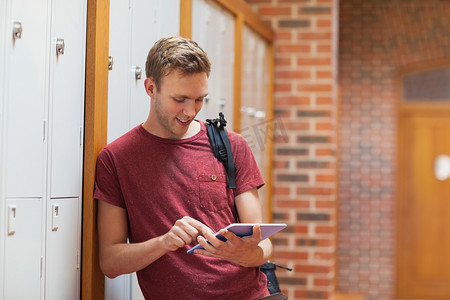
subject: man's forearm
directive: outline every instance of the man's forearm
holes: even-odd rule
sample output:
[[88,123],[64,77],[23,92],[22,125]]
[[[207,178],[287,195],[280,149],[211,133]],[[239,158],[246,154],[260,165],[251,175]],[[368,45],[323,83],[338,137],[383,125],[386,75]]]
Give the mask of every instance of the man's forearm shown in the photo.
[[141,243],[127,244],[116,244],[108,246],[106,249],[100,249],[100,264],[104,275],[110,278],[114,278],[120,275],[132,273],[140,270],[146,267],[168,252],[163,246],[160,236]]

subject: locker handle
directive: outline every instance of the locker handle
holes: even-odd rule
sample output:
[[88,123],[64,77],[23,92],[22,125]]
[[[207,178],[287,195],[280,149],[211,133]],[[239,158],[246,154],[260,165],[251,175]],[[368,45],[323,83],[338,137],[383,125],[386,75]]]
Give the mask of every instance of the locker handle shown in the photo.
[[17,211],[16,205],[8,205],[8,235],[10,236],[15,234],[16,230],[16,209]]
[[64,54],[65,44],[64,39],[62,38],[57,38],[56,43],[56,53],[59,57],[59,55],[63,55]]
[[13,24],[13,38],[14,40],[19,39],[21,39],[22,35],[22,25],[21,21],[14,21]]
[[108,69],[110,70],[114,69],[113,68],[114,61],[112,56],[109,56],[108,61]]
[[142,76],[142,68],[138,66],[137,65],[134,69],[135,74],[135,78],[136,80],[140,80]]
[[59,227],[59,217],[60,213],[59,204],[52,204],[52,231],[57,231]]

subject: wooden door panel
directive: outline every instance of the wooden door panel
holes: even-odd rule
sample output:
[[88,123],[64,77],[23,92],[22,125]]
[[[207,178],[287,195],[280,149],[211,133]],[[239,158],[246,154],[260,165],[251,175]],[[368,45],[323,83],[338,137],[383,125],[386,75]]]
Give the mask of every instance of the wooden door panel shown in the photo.
[[450,115],[442,115],[442,110],[439,116],[428,115],[421,115],[420,110],[416,113],[401,117],[400,124],[399,169],[398,241],[397,249],[398,253],[398,273],[397,294],[399,299],[450,299],[450,260],[446,258],[450,252],[450,179],[438,180],[434,174],[434,161],[437,156],[443,154],[450,156]]

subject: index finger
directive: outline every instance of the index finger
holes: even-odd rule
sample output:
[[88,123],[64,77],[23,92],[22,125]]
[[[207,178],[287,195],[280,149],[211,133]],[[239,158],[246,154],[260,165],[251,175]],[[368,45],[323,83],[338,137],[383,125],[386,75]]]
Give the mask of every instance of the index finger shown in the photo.
[[190,225],[195,228],[200,232],[201,232],[204,237],[207,233],[214,234],[214,231],[210,228],[201,222],[197,220],[190,217],[186,217],[186,222]]

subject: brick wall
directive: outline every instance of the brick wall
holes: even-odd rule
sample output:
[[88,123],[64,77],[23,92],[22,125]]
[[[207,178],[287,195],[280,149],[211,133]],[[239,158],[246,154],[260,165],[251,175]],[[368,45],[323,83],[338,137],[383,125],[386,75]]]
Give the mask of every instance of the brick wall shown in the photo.
[[341,100],[340,125],[339,217],[338,254],[338,290],[360,292],[369,295],[366,299],[377,300],[395,299],[395,242],[396,172],[397,118],[396,77],[400,69],[420,63],[429,63],[450,57],[450,2],[439,0],[382,0],[340,0],[339,76]]
[[337,35],[333,32],[334,14],[337,7],[332,0],[249,0],[247,1],[262,18],[270,23],[275,32],[275,112],[277,120],[281,121],[285,134],[275,142],[273,178],[273,222],[288,223],[288,228],[277,234],[273,240],[275,251],[274,261],[279,264],[293,267],[293,273],[278,269],[277,274],[283,290],[291,299],[330,299],[334,286],[335,269],[336,189],[336,106],[335,65],[338,59],[333,48],[333,39]]

